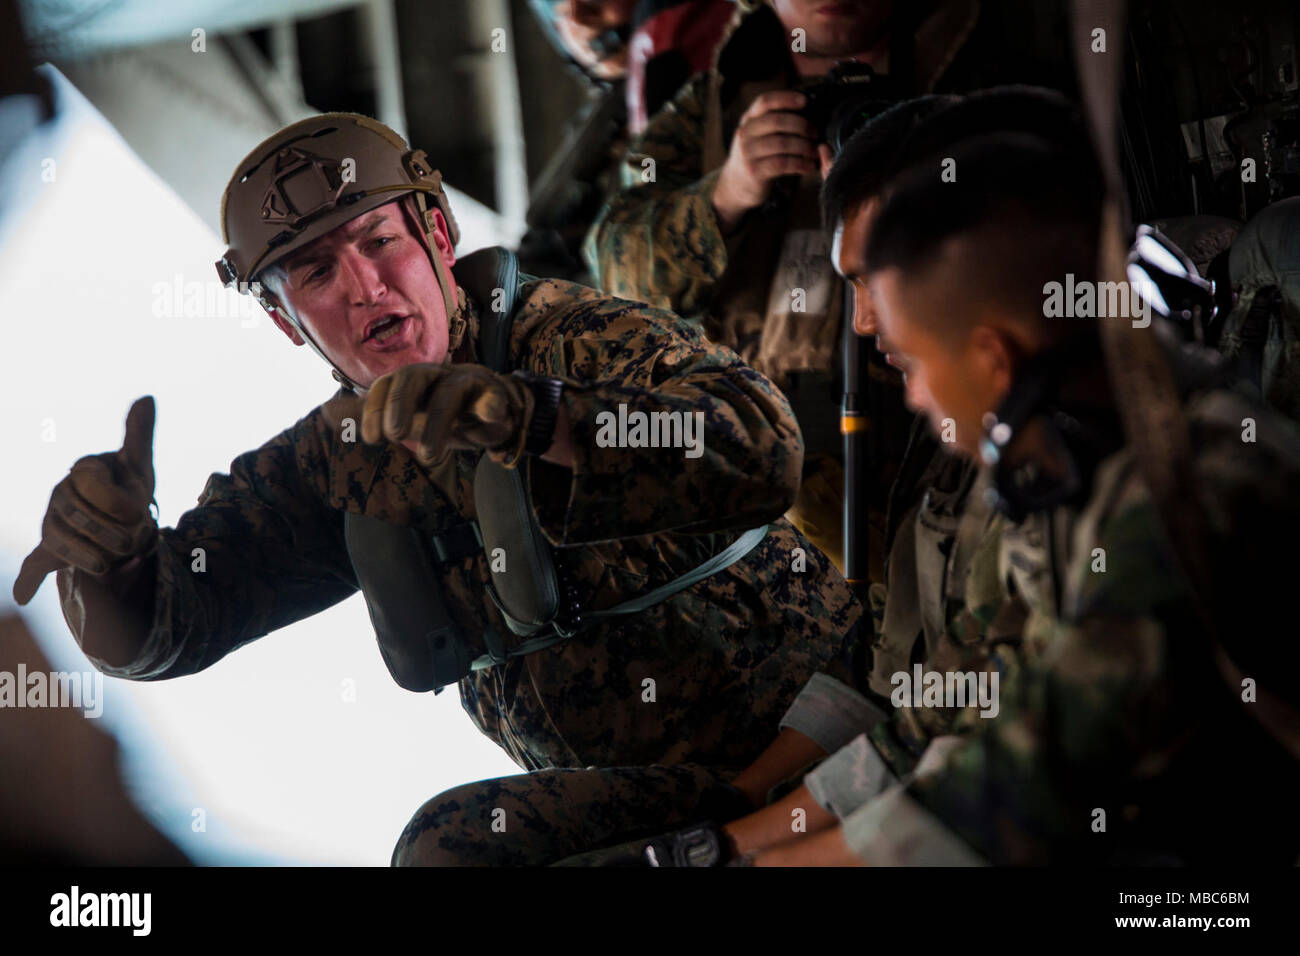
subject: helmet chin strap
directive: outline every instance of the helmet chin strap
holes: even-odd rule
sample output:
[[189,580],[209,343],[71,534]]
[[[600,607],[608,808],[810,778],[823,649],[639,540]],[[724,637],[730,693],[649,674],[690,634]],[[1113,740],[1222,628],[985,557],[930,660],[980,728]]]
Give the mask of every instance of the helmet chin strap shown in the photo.
[[264,288],[258,299],[263,308],[275,311],[284,318],[307,343],[317,355],[321,357],[332,369],[332,377],[345,388],[357,394],[362,394],[367,390],[353,380],[331,359],[325,353],[292,311],[273,294],[266,292]]
[[415,191],[402,199],[401,203],[403,211],[414,228],[416,235],[421,236],[443,296],[444,307],[449,330],[458,311],[458,304],[452,289],[452,284],[446,264],[438,251],[434,237],[437,232],[437,223],[434,213],[436,207],[430,205],[425,193]]
[[[414,210],[404,199],[401,204],[405,214],[416,219],[416,233],[422,237],[442,295],[450,335],[457,316],[458,306],[453,294],[446,264],[438,253],[432,237],[437,228],[433,214],[423,195],[419,192],[412,194]],[[360,385],[348,376],[322,349],[290,309],[273,294],[263,288],[259,300],[263,307],[276,310],[332,369],[332,376],[340,385],[356,394],[364,394],[368,389]]]

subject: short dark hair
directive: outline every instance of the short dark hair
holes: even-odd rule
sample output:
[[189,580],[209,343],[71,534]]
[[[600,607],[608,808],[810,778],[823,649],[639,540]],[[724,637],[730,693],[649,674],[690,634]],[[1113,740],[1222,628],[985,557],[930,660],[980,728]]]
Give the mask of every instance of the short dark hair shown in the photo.
[[[1091,151],[1024,132],[1001,131],[965,139],[902,173],[887,185],[883,204],[868,242],[867,263],[872,274],[891,267],[910,273],[925,272],[952,248],[950,240],[979,239],[980,254],[967,256],[963,278],[969,285],[972,301],[993,300],[1023,316],[1042,316],[1044,285],[1071,273],[1088,280],[1096,279],[1099,218],[1103,193],[1100,174]],[[943,175],[944,161],[949,160],[956,177],[948,182]]]
[[1093,158],[1093,145],[1081,112],[1066,96],[1056,90],[1026,85],[1004,85],[974,92],[960,98],[942,110],[922,118],[895,152],[891,168],[885,172],[890,179],[911,166],[943,153],[964,140],[998,132],[1021,132]]
[[858,206],[877,194],[889,173],[896,168],[896,155],[911,131],[924,119],[958,102],[960,97],[949,95],[926,95],[898,103],[871,119],[850,137],[836,156],[821,189],[821,209],[825,228],[832,230],[851,208]]
[[1093,157],[1092,144],[1081,113],[1067,97],[1055,90],[1027,85],[1005,85],[962,95],[928,95],[905,101],[874,117],[845,144],[827,175],[821,194],[823,222],[828,229],[834,228],[847,211],[883,191],[888,182],[912,166],[946,150],[965,139],[998,131],[1021,131]]

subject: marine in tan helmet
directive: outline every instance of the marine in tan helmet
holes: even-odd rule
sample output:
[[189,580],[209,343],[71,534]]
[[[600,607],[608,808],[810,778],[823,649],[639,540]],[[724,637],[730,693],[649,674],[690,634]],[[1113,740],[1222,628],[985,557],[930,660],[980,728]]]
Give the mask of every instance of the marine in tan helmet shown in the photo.
[[[82,458],[54,491],[41,535],[14,588],[20,604],[56,569],[65,619],[88,656],[104,673],[138,681],[170,678],[203,670],[251,640],[364,592],[382,657],[397,683],[416,692],[456,685],[470,718],[524,769],[659,765],[620,779],[642,796],[572,830],[544,824],[601,796],[545,788],[498,831],[481,794],[458,793],[461,820],[416,813],[399,847],[398,862],[538,862],[562,857],[603,840],[688,819],[704,794],[723,792],[732,773],[752,759],[800,686],[848,650],[861,609],[830,562],[781,517],[795,496],[804,447],[788,404],[771,382],[672,314],[566,282],[520,275],[512,253],[490,248],[456,260],[456,228],[435,169],[394,133],[364,116],[328,114],[292,125],[256,148],[237,168],[224,197],[222,279],[258,296],[285,334],[322,354],[342,387],[295,422],[209,479],[195,507],[161,530],[151,516],[153,399],[133,405],[122,450]],[[206,572],[191,571],[191,550],[202,542]],[[442,839],[439,820],[459,837]]]
[[[294,123],[260,144],[239,167],[222,196],[222,235],[231,246],[217,264],[219,278],[257,296],[280,329],[297,344],[307,343],[333,367],[336,380],[353,391],[369,385],[378,375],[415,360],[442,362],[447,352],[435,327],[446,327],[458,310],[455,283],[449,272],[459,234],[442,188],[441,177],[421,150],[412,150],[386,126],[361,115],[335,114]],[[335,322],[336,303],[326,292],[324,261],[342,269],[354,268],[363,258],[376,263],[375,274],[390,268],[405,273],[393,290],[402,301],[383,304],[411,311]],[[366,249],[388,249],[391,231],[410,239],[395,260],[391,249],[384,256],[366,255]]]

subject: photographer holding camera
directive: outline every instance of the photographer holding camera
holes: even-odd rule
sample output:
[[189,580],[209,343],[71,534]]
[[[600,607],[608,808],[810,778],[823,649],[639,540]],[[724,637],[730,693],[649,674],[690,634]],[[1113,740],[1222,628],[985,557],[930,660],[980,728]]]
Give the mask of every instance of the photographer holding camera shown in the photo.
[[[1015,3],[962,0],[898,3],[887,0],[740,0],[736,20],[716,55],[713,70],[695,76],[651,122],[625,159],[623,184],[589,234],[585,251],[597,285],[613,294],[647,302],[700,322],[708,337],[733,349],[787,393],[803,431],[806,448],[803,482],[790,519],[841,568],[845,568],[843,535],[844,455],[840,429],[843,291],[831,265],[829,241],[819,217],[820,169],[829,163],[836,137],[852,133],[854,115],[871,115],[887,102],[938,89],[960,92],[999,82],[1037,82],[1053,87],[1052,76],[1029,65],[1053,57],[1026,53],[1051,42],[1024,37],[1026,29],[1046,37],[1057,6],[1022,17]],[[872,485],[863,489],[869,524],[869,578],[881,579],[887,491],[906,442],[908,423],[897,372],[874,358],[862,374],[870,430]]]

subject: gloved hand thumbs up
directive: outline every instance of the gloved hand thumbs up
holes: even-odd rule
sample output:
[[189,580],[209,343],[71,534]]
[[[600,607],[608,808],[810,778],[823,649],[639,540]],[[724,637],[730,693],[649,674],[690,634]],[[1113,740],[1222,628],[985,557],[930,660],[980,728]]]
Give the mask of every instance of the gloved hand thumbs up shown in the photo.
[[80,458],[53,491],[42,526],[42,541],[25,559],[12,590],[18,605],[27,605],[49,573],[69,566],[100,575],[151,547],[158,527],[150,511],[155,488],[152,447],[155,412],[154,398],[146,396],[133,403],[127,417],[125,436],[121,450]]

